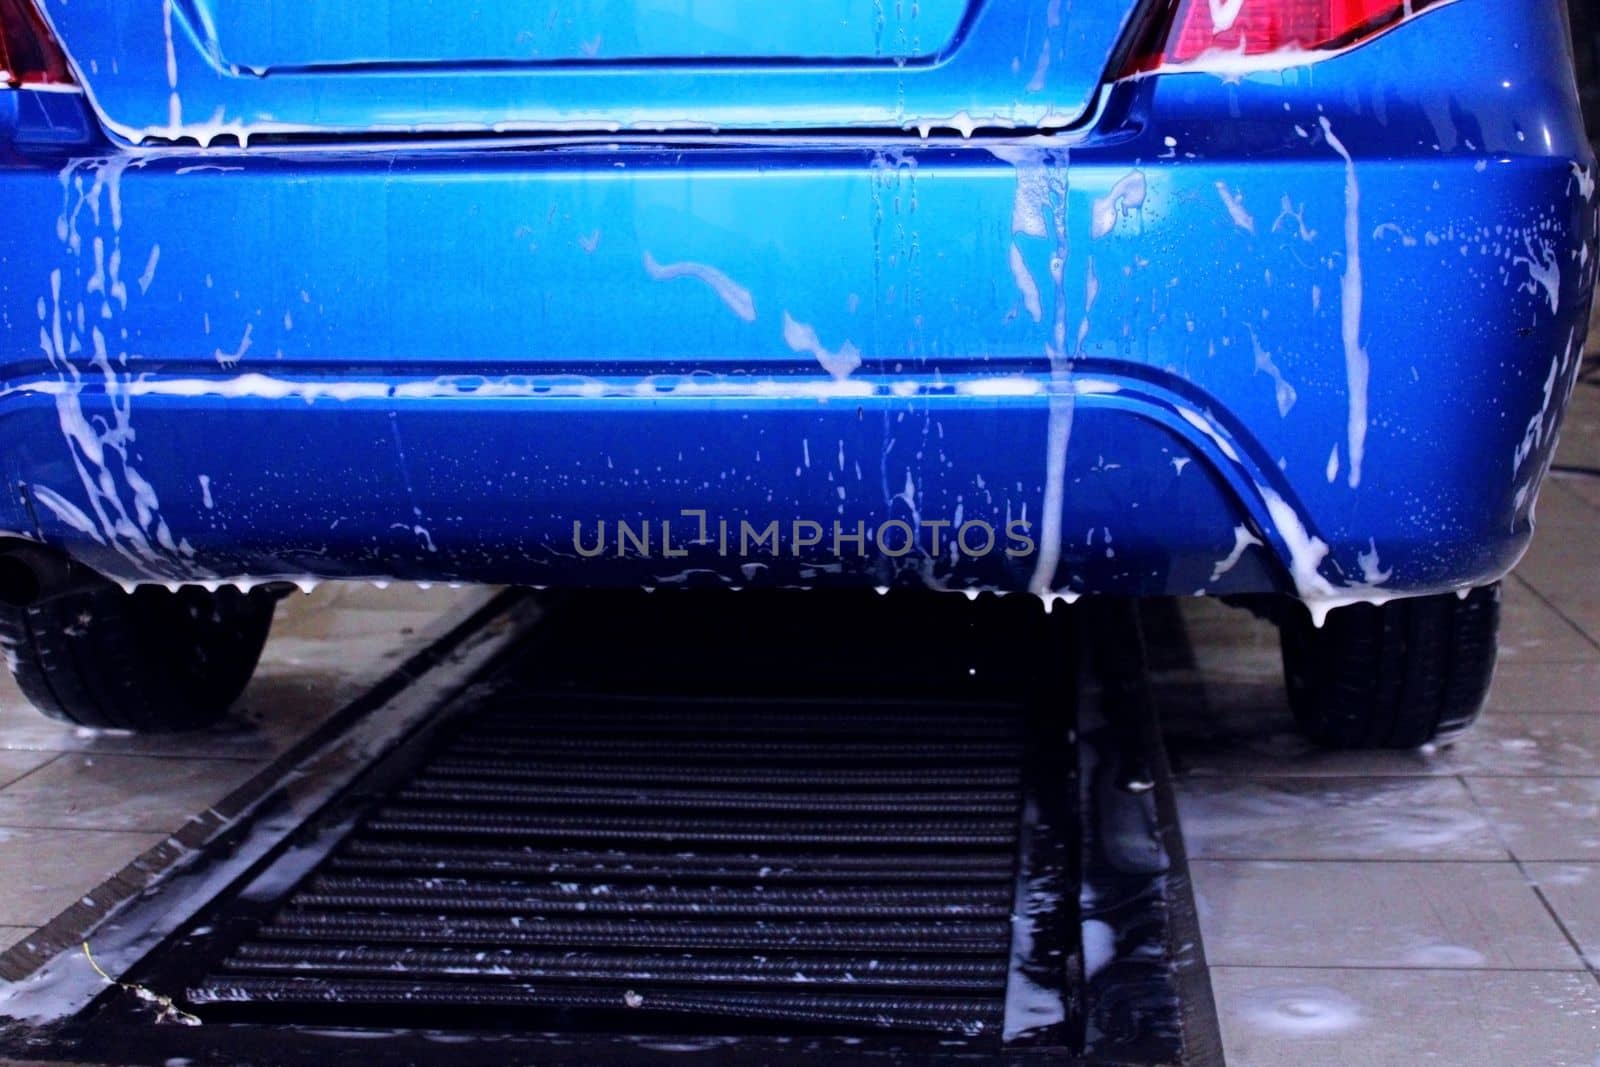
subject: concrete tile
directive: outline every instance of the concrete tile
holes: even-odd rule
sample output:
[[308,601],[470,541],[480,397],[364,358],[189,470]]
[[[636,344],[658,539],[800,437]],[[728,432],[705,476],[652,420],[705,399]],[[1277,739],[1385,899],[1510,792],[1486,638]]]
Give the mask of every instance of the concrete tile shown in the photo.
[[1492,1064],[1593,1065],[1600,1042],[1600,989],[1586,973],[1410,970],[1406,971],[1219,967],[1212,970],[1226,1059],[1230,1067],[1412,1067],[1422,1063],[1487,1065]]
[[1281,677],[1282,663],[1277,627],[1247,612],[1211,598],[1180,598],[1178,606],[1197,669],[1206,678],[1222,681],[1273,680]]
[[[1576,387],[1568,413],[1561,429],[1556,459],[1557,464],[1588,466],[1600,466],[1600,388],[1587,384]],[[1600,350],[1600,340],[1592,336],[1587,352],[1592,355]]]
[[36,929],[35,927],[21,926],[0,926],[0,953],[23,940]]
[[1178,784],[1178,805],[1186,850],[1192,859],[1324,860],[1408,859],[1507,860],[1508,856],[1462,783],[1451,777],[1435,778],[1283,778],[1259,780],[1189,778]]
[[1595,509],[1581,493],[1575,491],[1577,483],[1582,481],[1580,477],[1552,474],[1542,485],[1534,507],[1535,542],[1552,537],[1568,537],[1591,527],[1596,519]]
[[[1286,761],[1287,769],[1263,763],[1259,775],[1334,773],[1336,768],[1349,768],[1346,774],[1384,776],[1415,773],[1505,777],[1593,776],[1600,773],[1600,716],[1591,713],[1553,712],[1524,715],[1490,709],[1472,731],[1445,748],[1415,753],[1355,752],[1322,753],[1301,742],[1302,753]],[[1290,741],[1283,741],[1281,750],[1292,751]]]
[[24,934],[46,923],[166,837],[159,833],[70,830],[29,830],[0,828],[0,924],[25,927]]
[[1553,472],[1550,479],[1551,483],[1560,486],[1562,490],[1580,498],[1593,509],[1600,510],[1600,478],[1584,475]]
[[1527,582],[1545,598],[1550,606],[1587,637],[1595,637],[1593,630],[1595,606],[1600,604],[1600,552],[1593,563],[1575,559],[1576,550],[1569,546],[1559,550],[1552,550],[1543,558],[1520,565],[1515,576]]
[[1212,686],[1205,701],[1184,706],[1182,694],[1156,692],[1169,754],[1175,770],[1182,776],[1269,777],[1367,777],[1434,776],[1466,773],[1539,775],[1550,773],[1555,756],[1530,735],[1533,719],[1505,713],[1486,713],[1475,728],[1449,746],[1406,751],[1328,751],[1312,745],[1298,733],[1285,702],[1275,706],[1265,689],[1240,687],[1231,695]]
[[1191,866],[1207,959],[1214,965],[1533,969],[1558,970],[1582,968],[1581,960],[1514,864],[1486,862],[1277,862],[1200,860]]
[[1550,776],[1593,776],[1600,773],[1600,715],[1582,712],[1574,713],[1549,712],[1515,717],[1500,715],[1501,730],[1495,746],[1472,744],[1470,735],[1454,754],[1455,764],[1461,773],[1477,775]]
[[374,612],[386,615],[414,612],[435,616],[458,607],[465,602],[479,599],[486,600],[496,591],[485,587],[451,587],[447,585],[396,582],[381,586],[371,582],[323,582],[310,594],[292,595],[279,604],[285,614],[279,620],[301,633],[313,633],[320,620],[327,620],[329,612]]
[[1501,664],[1589,662],[1600,664],[1600,651],[1581,629],[1543,601],[1524,583],[1514,579],[1505,584],[1502,600],[1499,656]]
[[3,788],[55,759],[58,754],[48,752],[0,750],[0,788]]
[[1600,863],[1553,863],[1537,862],[1524,865],[1525,872],[1534,880],[1562,923],[1575,940],[1592,967],[1600,966]]
[[0,791],[0,826],[59,827],[105,830],[139,830],[172,833],[190,817],[217,802],[258,770],[259,764],[242,761],[72,753],[60,757],[46,767]]
[[1575,580],[1562,590],[1547,596],[1552,606],[1588,637],[1600,642],[1600,577],[1581,581]]
[[[1561,590],[1562,577],[1593,583],[1600,580],[1600,560],[1594,555],[1592,542],[1588,539],[1573,535],[1578,531],[1558,529],[1550,532],[1555,536],[1541,536],[1537,532],[1527,552],[1514,572],[1544,593]],[[1560,491],[1550,494],[1547,510],[1557,514],[1564,513],[1580,526],[1587,526],[1588,508],[1575,494]]]
[[1516,858],[1527,861],[1600,860],[1600,778],[1467,778],[1468,787],[1504,843]]
[[1591,304],[1591,311],[1588,331],[1583,349],[1585,356],[1592,356],[1600,353],[1600,283],[1597,283],[1595,297]]
[[1600,642],[1600,590],[1581,601],[1556,601],[1555,606],[1566,615],[1589,636]]
[[1574,535],[1537,538],[1515,573],[1545,597],[1551,605],[1593,637],[1600,639],[1600,551],[1595,551],[1596,538]]
[[1600,713],[1600,660],[1591,662],[1550,664],[1518,662],[1504,662],[1497,668],[1488,703],[1488,712],[1509,711],[1521,713],[1574,712]]

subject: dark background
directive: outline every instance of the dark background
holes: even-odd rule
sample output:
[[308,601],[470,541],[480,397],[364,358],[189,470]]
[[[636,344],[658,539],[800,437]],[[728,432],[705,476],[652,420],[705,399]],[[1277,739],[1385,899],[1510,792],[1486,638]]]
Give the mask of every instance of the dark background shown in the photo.
[[1600,11],[1600,0],[1568,0],[1579,86],[1587,131],[1591,142],[1600,145]]

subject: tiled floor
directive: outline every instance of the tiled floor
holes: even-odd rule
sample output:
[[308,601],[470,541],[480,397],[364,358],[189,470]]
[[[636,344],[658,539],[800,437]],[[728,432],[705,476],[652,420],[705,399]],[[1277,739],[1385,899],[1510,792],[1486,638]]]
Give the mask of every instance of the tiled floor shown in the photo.
[[136,738],[83,732],[45,719],[27,705],[5,671],[0,671],[0,950],[33,931],[239,785],[339,707],[355,697],[448,625],[488,598],[488,591],[395,586],[383,591],[367,585],[324,585],[309,597],[296,594],[281,603],[261,664],[229,725],[189,736]]
[[[1394,1064],[1595,1064],[1600,1061],[1600,526],[1600,478],[1558,474],[1542,493],[1534,547],[1504,590],[1502,659],[1490,708],[1479,728],[1447,751],[1394,754],[1322,754],[1297,739],[1288,720],[1273,628],[1244,613],[1202,600],[1183,604],[1195,665],[1163,670],[1156,680],[1179,787],[1180,809],[1228,1060],[1231,1065]],[[1600,388],[1579,386],[1558,462],[1600,468]]]

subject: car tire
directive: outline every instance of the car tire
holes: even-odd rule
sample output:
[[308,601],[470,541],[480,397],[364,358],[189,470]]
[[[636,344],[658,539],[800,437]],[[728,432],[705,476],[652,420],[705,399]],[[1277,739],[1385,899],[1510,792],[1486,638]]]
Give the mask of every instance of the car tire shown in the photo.
[[1279,625],[1289,702],[1299,727],[1310,740],[1324,747],[1342,749],[1407,749],[1453,739],[1473,724],[1487,699],[1496,659],[1500,588],[1498,583],[1472,590],[1465,598],[1450,594],[1396,600],[1380,605],[1356,604],[1331,611],[1321,629],[1314,626],[1308,612],[1298,605],[1281,615]]
[[276,601],[272,592],[259,589],[246,594],[230,586],[211,592],[190,585],[173,591],[157,586],[142,586],[130,593],[115,585],[98,583],[30,606],[0,606],[0,639],[14,678],[31,703],[49,717],[79,726],[147,733],[194,730],[217,722],[242,691],[252,674],[267,637]]

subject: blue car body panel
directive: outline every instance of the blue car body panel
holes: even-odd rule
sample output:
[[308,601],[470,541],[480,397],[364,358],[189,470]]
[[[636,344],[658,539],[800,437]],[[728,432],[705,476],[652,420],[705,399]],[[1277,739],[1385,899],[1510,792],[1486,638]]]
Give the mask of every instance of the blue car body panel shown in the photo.
[[222,3],[212,0],[50,0],[44,5],[111,134],[128,142],[321,133],[720,129],[742,130],[1062,127],[1078,119],[1094,97],[1137,0],[1094,0],[1065,15],[1062,0],[926,0],[899,4],[870,0],[830,0],[786,7],[759,0],[576,0],[552,18],[552,5],[521,2],[475,5],[369,0],[338,5]]
[[[337,5],[280,6],[211,0],[195,0],[175,8],[175,16],[199,30],[198,38],[211,46],[221,68],[272,74],[289,68],[329,70],[381,62],[425,69],[479,65],[642,63],[665,60],[757,64],[780,58],[812,62],[925,60],[951,48],[966,16],[969,0],[919,0],[919,4],[882,5],[870,0],[814,0],[804,5],[774,5],[762,0],[585,0],[560,6],[512,2],[445,5],[428,0],[368,0]],[[158,4],[146,8],[159,16]]]
[[[1456,589],[1496,579],[1520,557],[1578,360],[1596,269],[1597,167],[1580,129],[1559,4],[1455,0],[1320,63],[1252,73],[1169,72],[1121,81],[1099,95],[1093,119],[1069,134],[927,139],[886,134],[539,138],[136,148],[101,138],[75,95],[0,93],[0,201],[8,206],[0,237],[0,457],[11,492],[0,502],[0,529],[51,544],[125,582],[314,576],[563,583],[894,583],[1066,593],[1294,593],[1316,605]],[[101,40],[66,23],[91,3],[48,7],[67,45]]]

